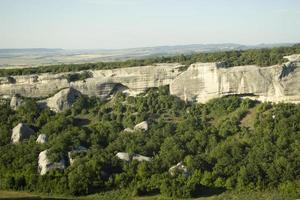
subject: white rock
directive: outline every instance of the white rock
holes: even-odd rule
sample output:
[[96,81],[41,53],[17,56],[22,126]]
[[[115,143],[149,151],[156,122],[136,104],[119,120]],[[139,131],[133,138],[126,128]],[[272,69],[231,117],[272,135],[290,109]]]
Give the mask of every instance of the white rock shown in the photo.
[[43,143],[47,142],[48,138],[47,139],[47,135],[43,134],[40,134],[37,139],[36,142],[40,144],[45,144]]
[[62,170],[66,169],[65,168],[65,164],[64,160],[59,161],[61,162],[56,162],[54,163],[50,162],[47,156],[48,150],[43,150],[45,151],[40,152],[38,160],[38,170],[40,175],[45,175],[48,171],[57,169]]
[[140,154],[135,154],[134,156],[133,154],[132,160],[136,160],[141,162],[142,161],[147,161],[147,162],[151,161],[151,158],[146,156],[138,155]]
[[129,161],[131,160],[129,153],[123,152],[119,152],[116,154],[116,158],[117,156],[120,160]]
[[39,104],[43,105],[44,103],[44,106],[48,107],[55,112],[61,112],[71,107],[76,100],[76,98],[80,96],[81,95],[78,91],[71,87],[72,88],[67,88],[60,91],[53,96],[45,100],[39,101]]
[[285,102],[300,103],[300,62],[292,62],[294,63],[289,62],[282,65],[277,65],[266,67],[261,67],[253,65],[224,68],[219,68],[216,63],[197,63],[193,64],[184,72],[174,79],[170,85],[170,94],[177,96],[186,101],[195,101],[205,103],[211,99],[231,95],[239,95],[260,101]]
[[147,131],[148,129],[148,125],[147,121],[144,121],[138,124],[134,127],[134,130],[138,130]]
[[28,125],[21,123],[20,123],[15,127],[13,128],[12,133],[11,139],[12,143],[18,143],[25,139],[29,138],[34,132],[34,130],[30,129]]
[[119,152],[115,155],[121,160],[128,161],[134,160],[141,161],[139,162],[144,161],[151,161],[151,158],[149,157],[138,154],[131,154],[124,152]]
[[16,95],[12,95],[14,96],[12,97],[10,103],[10,107],[15,110],[20,106],[22,105],[23,101],[21,98]]

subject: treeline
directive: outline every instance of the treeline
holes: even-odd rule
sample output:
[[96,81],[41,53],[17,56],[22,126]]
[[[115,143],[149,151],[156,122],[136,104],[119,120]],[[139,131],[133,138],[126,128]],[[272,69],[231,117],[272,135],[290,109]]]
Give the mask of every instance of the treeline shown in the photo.
[[[166,87],[151,89],[146,94],[135,97],[127,97],[120,93],[116,94],[113,99],[107,102],[101,102],[95,98],[82,97],[78,99],[71,109],[59,114],[55,114],[49,110],[40,110],[34,101],[29,100],[16,111],[11,110],[7,103],[0,106],[0,189],[28,190],[38,192],[80,195],[109,191],[123,191],[121,199],[132,197],[159,193],[165,196],[176,197],[185,197],[204,196],[210,193],[228,190],[247,191],[259,191],[274,189],[293,198],[300,198],[300,122],[300,105],[260,103],[247,99],[241,99],[237,97],[226,97],[213,100],[206,104],[197,104],[187,103],[174,96],[170,96]],[[37,170],[38,155],[42,150],[50,149],[50,159],[56,162],[63,157],[67,161],[67,153],[79,146],[88,148],[87,152],[77,156],[74,164],[63,171],[51,171],[43,176],[38,175]],[[37,134],[17,145],[10,144],[11,129],[20,121],[30,124]],[[139,154],[153,158],[150,162],[122,161],[115,156],[117,152],[125,152]],[[148,131],[123,132],[124,128],[129,128],[146,119],[150,126]],[[169,174],[169,168],[180,162],[187,167],[188,175],[179,171],[174,175]],[[36,144],[37,135],[43,133],[49,137],[49,141],[45,144]],[[251,120],[245,125],[242,121],[246,115]]]
[[66,64],[46,66],[36,67],[31,68],[5,69],[0,69],[0,76],[5,77],[3,76],[24,75],[42,73],[50,73],[73,72],[85,70],[95,70],[110,69],[126,67],[141,66],[150,65],[156,63],[167,63],[178,62],[183,64],[187,66],[193,63],[198,62],[225,62],[225,67],[229,67],[243,65],[249,65],[268,66],[278,64],[285,62],[283,56],[300,53],[300,44],[297,44],[290,47],[264,48],[266,49],[253,49],[242,51],[231,51],[208,53],[196,53],[189,55],[180,55],[168,57],[157,57],[141,59],[113,62],[85,63],[87,64]]

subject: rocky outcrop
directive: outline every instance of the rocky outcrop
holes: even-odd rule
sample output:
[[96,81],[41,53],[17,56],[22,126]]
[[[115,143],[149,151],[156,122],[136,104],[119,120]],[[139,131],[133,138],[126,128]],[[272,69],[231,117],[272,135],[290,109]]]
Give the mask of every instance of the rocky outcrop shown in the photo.
[[164,63],[155,65],[136,67],[122,68],[107,70],[93,70],[87,71],[93,75],[85,80],[80,80],[73,82],[69,82],[67,78],[72,72],[68,73],[52,74],[46,73],[38,75],[32,75],[16,76],[12,77],[16,81],[13,83],[9,83],[4,76],[2,82],[0,76],[0,96],[5,95],[13,96],[15,94],[19,94],[26,97],[43,97],[45,98],[56,93],[62,89],[71,87],[79,91],[83,94],[90,96],[96,96],[102,99],[104,99],[111,94],[117,91],[123,91],[127,93],[135,95],[144,91],[148,88],[157,87],[164,85],[169,85],[173,79],[181,73],[181,68],[183,65],[176,63]]
[[13,97],[11,99],[10,103],[10,107],[15,110],[20,106],[23,104],[23,99],[18,95],[13,95]]
[[130,161],[135,160],[140,161],[138,162],[144,161],[148,162],[152,160],[150,159],[152,158],[138,154],[131,154],[124,152],[119,152],[116,154],[116,158],[117,157],[121,160],[126,161]]
[[37,139],[36,142],[39,144],[43,144],[47,142],[48,138],[46,134],[40,134]]
[[67,78],[71,73],[31,75],[10,77],[15,81],[8,81],[5,77],[0,78],[0,96],[12,96],[16,94],[27,97],[47,97],[60,91],[61,92],[41,102],[58,112],[70,107],[70,103],[62,103],[68,101],[68,98],[63,98],[70,89],[62,90],[65,88],[72,88],[85,95],[98,97],[102,99],[106,99],[116,92],[122,92],[131,95],[136,95],[144,91],[148,88],[166,85],[170,85],[170,94],[175,95],[186,101],[192,101],[204,103],[211,99],[228,95],[238,95],[262,101],[300,103],[300,55],[292,55],[284,57],[289,61],[281,65],[277,65],[266,67],[261,67],[253,65],[226,68],[223,63],[196,63],[189,66],[187,70],[183,72],[181,70],[183,65],[175,63],[156,64],[156,65],[106,70],[93,70],[87,71],[93,75],[84,80],[80,80],[73,82],[69,82]]
[[39,104],[43,107],[48,107],[52,110],[56,112],[61,112],[71,107],[72,105],[81,94],[81,93],[74,89],[75,88],[70,87],[62,90],[57,93],[52,97],[49,98],[45,100],[39,101]]
[[204,103],[211,99],[228,95],[238,95],[262,101],[281,102],[279,101],[299,103],[300,101],[300,63],[295,61],[289,62],[283,65],[277,65],[268,67],[248,66],[242,66],[227,68],[222,68],[218,67],[217,63],[199,63],[193,64],[170,84],[170,93],[177,96],[186,101],[194,101]]
[[15,127],[13,128],[12,133],[11,139],[12,143],[16,144],[17,143],[21,142],[21,141],[30,137],[34,132],[35,131],[31,129],[28,125],[21,123],[20,123]]
[[185,176],[189,176],[189,172],[186,166],[181,162],[179,162],[179,163],[171,167],[169,170],[170,175],[173,176],[180,174],[183,174]]
[[50,161],[47,156],[48,150],[43,150],[45,151],[40,152],[38,159],[38,171],[40,175],[44,175],[49,171],[57,169],[60,170],[64,170],[65,168],[65,164],[64,160],[62,160],[59,162],[50,162]]

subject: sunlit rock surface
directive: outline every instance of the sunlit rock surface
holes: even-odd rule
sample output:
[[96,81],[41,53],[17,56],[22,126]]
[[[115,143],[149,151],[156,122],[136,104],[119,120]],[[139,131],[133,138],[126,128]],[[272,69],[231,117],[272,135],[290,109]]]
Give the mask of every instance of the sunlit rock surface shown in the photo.
[[30,137],[34,132],[35,131],[31,129],[28,125],[23,123],[19,123],[18,125],[13,128],[12,133],[11,139],[12,143],[16,144],[17,143],[21,142],[21,141]]
[[228,95],[237,95],[244,96],[263,101],[280,102],[287,102],[300,103],[300,64],[297,60],[280,65],[276,65],[268,67],[260,67],[251,65],[249,66],[241,66],[226,68],[218,67],[217,63],[199,63],[193,64],[184,72],[175,79],[170,85],[170,93],[177,96],[186,101],[194,101],[204,103],[211,99]]
[[45,175],[48,171],[57,169],[60,170],[64,170],[65,168],[65,164],[64,160],[62,160],[59,162],[50,162],[50,161],[47,156],[48,150],[43,150],[45,151],[40,152],[38,159],[38,171],[40,175]]
[[147,66],[114,69],[108,70],[90,70],[92,77],[70,83],[66,77],[74,72],[55,74],[49,74],[47,73],[38,75],[14,76],[8,80],[7,77],[0,77],[0,96],[12,96],[16,94],[27,97],[49,98],[40,102],[44,102],[54,111],[59,112],[70,106],[67,99],[62,97],[65,88],[71,88],[85,95],[98,97],[103,100],[108,98],[113,94],[119,91],[134,96],[145,91],[149,88],[170,85],[170,94],[177,96],[184,100],[205,103],[211,99],[228,95],[238,95],[262,101],[300,103],[300,55],[297,54],[284,57],[289,61],[283,64],[266,67],[261,67],[253,65],[245,66],[239,66],[227,68],[220,63],[195,63],[189,66],[187,70],[183,72],[182,69],[183,65],[176,63],[165,63]]

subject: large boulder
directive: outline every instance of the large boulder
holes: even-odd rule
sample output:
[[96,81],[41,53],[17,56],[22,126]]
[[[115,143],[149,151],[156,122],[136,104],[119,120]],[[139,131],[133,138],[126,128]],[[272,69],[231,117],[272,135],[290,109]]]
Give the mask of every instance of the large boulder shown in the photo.
[[20,106],[23,104],[23,100],[20,96],[16,95],[12,95],[14,96],[12,97],[10,103],[10,107],[14,110],[15,110]]
[[135,124],[134,130],[136,130],[147,131],[148,129],[148,122],[146,121],[144,121],[140,123],[136,125]]
[[23,123],[19,123],[18,125],[13,128],[12,133],[11,139],[12,143],[18,143],[25,139],[29,138],[34,132],[34,130],[33,130],[27,125]]
[[64,160],[62,160],[59,162],[50,162],[50,161],[47,156],[48,150],[43,150],[45,151],[40,152],[38,160],[38,171],[40,175],[45,175],[48,171],[57,169],[60,170],[64,170],[65,168],[65,164]]
[[47,142],[48,138],[46,134],[40,134],[37,139],[36,142],[40,144],[45,144],[43,143]]
[[40,101],[39,103],[43,106],[49,107],[52,111],[57,112],[61,112],[65,110],[70,108],[76,100],[81,94],[80,92],[75,89],[71,87],[62,90],[57,93],[52,97],[49,98],[45,100]]

